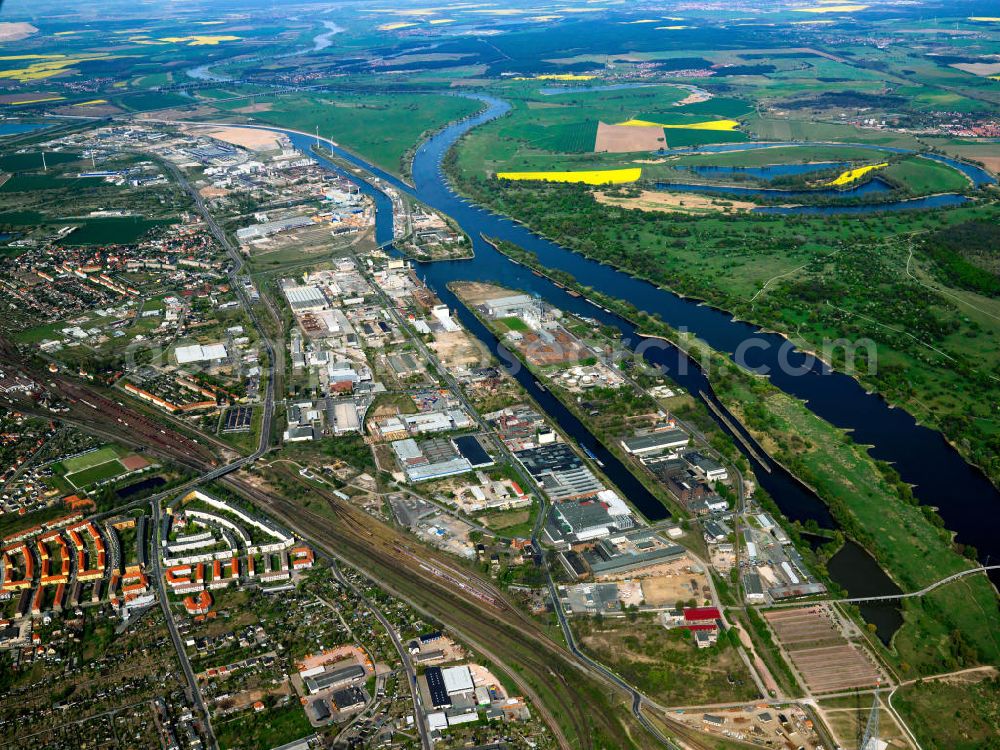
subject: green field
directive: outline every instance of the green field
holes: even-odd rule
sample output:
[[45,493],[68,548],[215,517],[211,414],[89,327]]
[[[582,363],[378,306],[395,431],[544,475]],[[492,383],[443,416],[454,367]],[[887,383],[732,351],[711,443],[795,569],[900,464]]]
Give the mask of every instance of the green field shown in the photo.
[[[925,750],[996,750],[1000,745],[1000,683],[995,677],[980,681],[927,681],[901,687],[893,698],[893,705],[916,736]],[[977,676],[969,675],[974,680]]]
[[525,131],[525,138],[533,147],[549,151],[568,152],[593,152],[596,138],[598,123],[592,120],[585,120],[579,123],[566,123],[533,127]]
[[82,455],[66,459],[60,462],[65,473],[75,473],[116,459],[120,457],[119,453],[113,446],[105,446],[97,450],[86,453]]
[[66,474],[64,478],[78,489],[119,476],[126,473],[126,469],[117,458],[76,472]]
[[472,114],[480,108],[479,102],[454,96],[398,94],[352,94],[331,96],[291,95],[273,99],[269,110],[255,115],[258,121],[312,133],[319,127],[320,135],[346,147],[391,173],[399,175],[405,172],[403,162],[405,155],[418,144],[424,134],[442,128],[450,122]]
[[[464,139],[458,154],[458,168],[470,177],[503,170],[561,170],[611,168],[629,165],[628,157],[621,154],[593,154],[597,122],[613,124],[633,119],[645,119],[681,124],[741,116],[750,108],[747,103],[731,98],[720,98],[685,106],[674,106],[688,94],[685,90],[669,85],[605,91],[574,92],[571,88],[557,97],[537,94],[538,83],[532,82],[504,86],[500,94],[514,105],[510,115],[477,128]],[[686,146],[747,140],[745,133],[707,130],[669,129],[665,135],[669,146]]]
[[[28,152],[26,153],[7,153],[0,156],[0,170],[11,172],[28,171],[41,172],[43,167],[41,152]],[[79,161],[81,157],[80,154],[65,152],[46,152],[45,157],[45,163],[50,168]]]
[[704,649],[696,648],[690,632],[684,629],[667,630],[661,625],[657,616],[645,614],[635,617],[594,619],[587,617],[573,618],[573,628],[583,649],[656,700],[668,705],[684,705],[742,699],[749,700],[756,698],[758,694],[748,670],[723,633],[717,645]]
[[507,317],[498,319],[498,322],[502,324],[511,331],[524,332],[529,330],[528,325],[521,319],[517,317]]
[[945,164],[921,157],[911,157],[890,165],[878,174],[901,184],[913,194],[929,194],[953,191],[962,191],[971,185],[970,181],[958,171]]
[[152,91],[125,95],[117,99],[117,103],[129,110],[136,111],[146,111],[171,107],[182,107],[191,106],[197,103],[194,99],[172,92],[161,92]]

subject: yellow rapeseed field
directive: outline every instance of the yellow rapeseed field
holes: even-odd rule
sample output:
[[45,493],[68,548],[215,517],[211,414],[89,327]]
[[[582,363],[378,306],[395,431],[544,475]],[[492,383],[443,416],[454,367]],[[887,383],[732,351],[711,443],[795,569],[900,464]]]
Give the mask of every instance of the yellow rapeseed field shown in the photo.
[[596,79],[596,75],[568,74],[545,74],[532,77],[515,77],[511,80],[523,81],[526,80],[545,80],[568,81],[584,81]]
[[874,165],[868,165],[846,171],[842,173],[836,178],[828,183],[829,186],[840,186],[852,183],[870,172],[874,170],[881,169],[887,167],[889,163],[882,163]]
[[0,78],[9,78],[20,83],[28,83],[52,76],[87,60],[95,60],[106,55],[93,55],[77,57],[67,57],[63,55],[12,55],[14,56],[0,58],[0,60],[40,60],[23,68],[11,68],[7,70],[0,70]]
[[593,185],[618,184],[633,182],[641,178],[641,168],[625,168],[623,169],[579,171],[543,171],[501,172],[496,174],[499,179],[514,180],[537,180],[567,183],[577,183]]
[[727,119],[681,124],[667,124],[637,119],[631,119],[620,123],[616,124],[620,126],[633,127],[655,127],[671,129],[705,130],[718,131],[731,131],[739,127],[739,121]]
[[61,100],[66,97],[56,95],[50,97],[28,100],[21,100],[8,103],[8,106],[17,106],[40,103]]
[[222,42],[233,41],[239,41],[241,37],[230,35],[191,35],[179,37],[168,37],[160,38],[158,41],[176,43],[183,43],[188,42],[187,46],[213,46]]

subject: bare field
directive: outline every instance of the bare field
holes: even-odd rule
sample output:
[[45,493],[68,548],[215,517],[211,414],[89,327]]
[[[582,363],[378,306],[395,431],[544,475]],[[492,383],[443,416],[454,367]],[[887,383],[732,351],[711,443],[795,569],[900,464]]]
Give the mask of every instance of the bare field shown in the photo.
[[215,139],[255,151],[270,151],[279,149],[278,135],[273,132],[249,128],[229,127],[221,127],[212,129],[198,128],[193,130],[201,135],[206,135]]
[[479,348],[474,340],[463,331],[437,333],[430,346],[445,365],[450,368],[457,367],[483,365],[485,355]]
[[860,647],[847,641],[835,616],[827,606],[813,606],[796,609],[773,610],[764,614],[782,646],[787,652],[793,665],[810,691],[818,693],[874,686],[884,677],[871,656]]
[[234,109],[233,112],[244,113],[254,113],[271,111],[273,107],[273,103],[269,102],[260,102],[252,104],[246,106]]
[[649,211],[706,212],[708,211],[730,213],[746,211],[756,206],[752,203],[743,201],[721,199],[717,197],[687,193],[673,193],[657,191],[643,191],[638,197],[628,198],[613,196],[601,193],[595,193],[595,197],[598,202],[606,204]]
[[472,306],[480,305],[492,299],[509,295],[511,291],[499,286],[482,282],[462,282],[455,285],[455,291],[459,294],[463,301]]
[[986,169],[995,174],[1000,174],[1000,156],[980,156],[978,160],[982,162]]
[[662,128],[648,127],[629,127],[612,125],[599,121],[594,152],[621,153],[648,151],[655,151],[666,146],[666,141]]

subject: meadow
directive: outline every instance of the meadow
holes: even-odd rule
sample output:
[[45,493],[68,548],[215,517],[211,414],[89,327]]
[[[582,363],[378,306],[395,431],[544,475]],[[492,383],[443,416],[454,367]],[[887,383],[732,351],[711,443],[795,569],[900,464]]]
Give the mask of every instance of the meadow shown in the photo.
[[311,133],[318,127],[321,136],[329,138],[389,172],[402,176],[407,170],[406,156],[426,134],[443,127],[450,122],[475,113],[480,107],[478,102],[456,96],[391,93],[339,93],[320,96],[310,95],[293,95],[277,97],[271,101],[268,110],[255,115],[257,121]]

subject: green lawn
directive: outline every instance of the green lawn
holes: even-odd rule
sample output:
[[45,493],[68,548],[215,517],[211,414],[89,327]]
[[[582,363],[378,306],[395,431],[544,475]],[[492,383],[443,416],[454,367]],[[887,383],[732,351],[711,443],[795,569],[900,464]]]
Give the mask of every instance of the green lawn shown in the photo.
[[892,164],[879,174],[889,179],[900,183],[913,194],[927,194],[963,190],[971,184],[965,176],[948,165],[922,157],[914,156]]
[[288,705],[263,711],[259,713],[241,713],[232,718],[227,718],[213,723],[220,747],[224,749],[243,750],[274,748],[303,737],[310,735],[313,731],[306,716],[304,708],[295,701]]
[[403,157],[419,143],[426,132],[440,129],[450,122],[472,114],[481,108],[478,102],[456,96],[430,95],[353,93],[330,95],[298,95],[282,96],[271,101],[271,110],[255,115],[259,121],[311,133],[318,127],[320,134],[394,174],[403,174]]
[[529,326],[520,318],[515,316],[501,318],[496,321],[502,324],[511,331],[524,332],[529,330]]
[[81,489],[102,481],[108,480],[126,473],[125,467],[116,459],[76,472],[65,475],[65,479],[78,489]]
[[97,450],[89,452],[82,455],[64,459],[61,463],[66,473],[75,473],[119,458],[119,453],[111,446],[105,446]]

